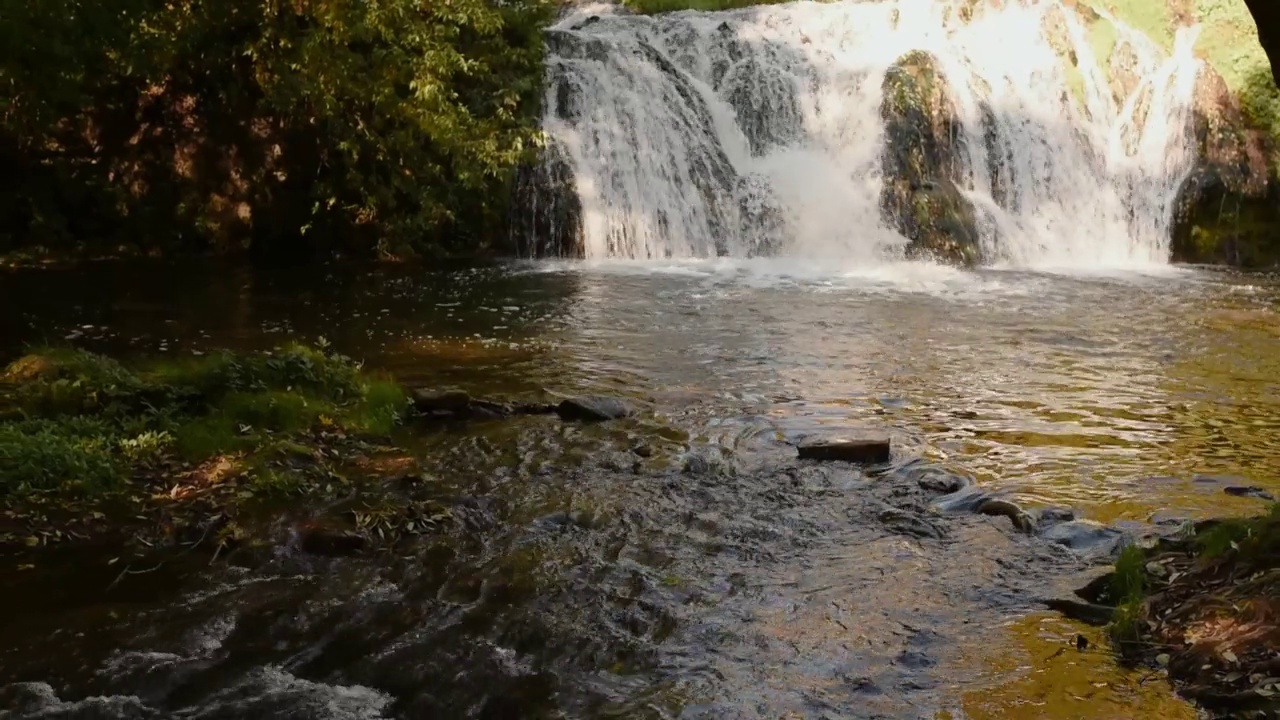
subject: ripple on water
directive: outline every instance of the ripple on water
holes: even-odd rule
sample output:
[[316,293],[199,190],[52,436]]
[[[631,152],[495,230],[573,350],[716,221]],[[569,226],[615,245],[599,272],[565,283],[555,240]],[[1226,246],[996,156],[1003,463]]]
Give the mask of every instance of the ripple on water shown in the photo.
[[[543,397],[585,391],[614,392],[646,403],[643,416],[591,428],[539,417],[432,433],[415,446],[435,498],[458,511],[456,528],[383,563],[280,556],[238,574],[216,570],[125,604],[62,605],[0,632],[16,648],[73,643],[76,653],[6,655],[6,679],[59,679],[51,703],[113,703],[120,718],[142,706],[213,718],[290,708],[319,717],[542,715],[672,717],[683,712],[728,717],[900,715],[938,707],[957,717],[1187,717],[1187,707],[1112,665],[1105,654],[1074,650],[1075,626],[1031,612],[1037,594],[1062,585],[1083,559],[1010,532],[1008,519],[933,512],[929,498],[956,477],[1030,505],[1072,506],[1085,518],[1104,521],[1251,511],[1258,501],[1225,495],[1221,479],[1280,491],[1280,361],[1276,285],[1191,271],[1094,276],[890,265],[873,269],[762,261],[693,263],[539,264],[437,273],[382,268],[315,278],[200,275],[149,283],[123,273],[5,281],[0,305],[14,342],[93,325],[89,346],[199,352],[219,345],[270,346],[284,327],[303,338],[325,335],[343,350],[421,384],[461,386],[476,396]],[[797,463],[792,443],[807,433],[868,430],[892,435],[895,462],[873,472]],[[92,301],[106,283],[125,300],[112,310]],[[66,298],[66,308],[23,307],[37,296]],[[105,700],[80,697],[107,682],[121,682]],[[127,673],[96,676],[112,656]]]

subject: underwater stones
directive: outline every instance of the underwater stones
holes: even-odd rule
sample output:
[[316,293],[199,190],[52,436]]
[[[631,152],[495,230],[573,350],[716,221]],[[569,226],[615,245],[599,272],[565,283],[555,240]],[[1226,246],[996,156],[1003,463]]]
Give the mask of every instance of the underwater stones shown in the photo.
[[625,418],[634,414],[635,410],[631,404],[621,399],[607,396],[582,396],[563,400],[556,408],[556,412],[562,419],[592,422],[604,421]]
[[446,412],[455,413],[467,410],[471,403],[471,396],[464,391],[456,389],[435,390],[429,389],[415,389],[410,393],[414,408],[419,412],[426,414],[438,412]]
[[886,528],[898,534],[918,538],[942,539],[945,535],[944,530],[938,525],[928,520],[925,516],[900,508],[887,508],[878,514],[879,521],[884,524]]
[[891,456],[889,437],[868,436],[856,438],[826,438],[803,441],[798,447],[799,458],[809,460],[846,462],[858,464],[878,464],[888,462]]
[[1075,520],[1054,525],[1042,532],[1041,537],[1051,542],[1084,554],[1096,554],[1109,555],[1118,550],[1124,537],[1124,532],[1116,528],[1106,526],[1092,521]]
[[1105,626],[1111,622],[1115,613],[1115,608],[1109,606],[1075,600],[1070,598],[1051,598],[1044,601],[1046,607],[1072,619],[1094,626]]
[[1232,485],[1223,488],[1224,493],[1232,496],[1252,498],[1270,502],[1277,500],[1273,494],[1257,486],[1248,486]]
[[955,103],[933,56],[921,51],[914,51],[902,57],[887,71],[882,84],[883,95],[881,115],[885,122],[885,147],[882,158],[884,181],[880,202],[882,213],[910,242],[906,253],[913,257],[930,257],[939,261],[967,266],[976,264],[980,259],[978,225],[974,208],[955,183],[962,174],[961,147],[956,140],[961,130]]
[[318,524],[301,526],[297,532],[298,546],[301,551],[308,554],[325,557],[345,557],[355,555],[363,551],[367,544],[367,539],[363,536],[347,530]]

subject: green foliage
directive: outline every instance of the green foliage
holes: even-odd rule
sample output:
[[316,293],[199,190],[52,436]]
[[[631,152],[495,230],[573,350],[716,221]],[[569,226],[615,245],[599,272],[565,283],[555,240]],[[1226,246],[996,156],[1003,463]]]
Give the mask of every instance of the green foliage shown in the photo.
[[43,349],[14,363],[5,372],[6,381],[17,383],[19,418],[0,423],[0,495],[44,490],[101,491],[120,486],[130,473],[169,462],[200,462],[221,454],[241,452],[273,454],[286,445],[303,448],[308,432],[326,427],[346,432],[386,435],[400,422],[408,402],[402,387],[387,379],[368,377],[353,359],[328,351],[323,344],[317,348],[293,345],[268,353],[245,355],[222,353],[181,362],[163,362],[134,372],[109,359],[79,350]]
[[384,435],[390,432],[399,424],[408,408],[408,398],[403,388],[397,383],[387,380],[372,380],[365,385],[362,402],[352,411],[352,425],[365,432]]
[[1266,515],[1253,518],[1237,518],[1227,519],[1217,523],[1197,535],[1195,541],[1199,557],[1209,559],[1223,557],[1234,551],[1244,556],[1270,555],[1280,551],[1280,504],[1273,504]]
[[1146,593],[1146,553],[1135,544],[1124,547],[1116,562],[1108,597],[1116,607],[1112,622],[1108,628],[1109,633],[1116,642],[1132,641],[1138,639],[1142,606]]
[[511,172],[537,144],[536,113],[543,73],[541,30],[553,9],[553,0],[451,0],[447,2],[336,0],[180,0],[170,3],[135,0],[102,4],[79,0],[8,0],[0,33],[0,160],[21,183],[0,184],[0,251],[26,249],[114,251],[121,245],[143,250],[251,249],[264,252],[314,248],[368,252],[476,240],[458,229],[491,231],[502,216]]
[[57,490],[77,493],[84,491],[103,491],[118,487],[124,480],[124,466],[111,440],[114,434],[110,427],[100,426],[93,433],[84,422],[39,420],[0,424],[0,495],[10,492],[23,493]]

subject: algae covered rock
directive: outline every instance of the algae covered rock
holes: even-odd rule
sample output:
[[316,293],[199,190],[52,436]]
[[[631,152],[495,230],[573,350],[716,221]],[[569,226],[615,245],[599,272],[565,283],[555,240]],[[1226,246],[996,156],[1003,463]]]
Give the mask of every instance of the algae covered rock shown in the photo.
[[1237,96],[1233,95],[1220,75],[1206,65],[1197,79],[1192,121],[1195,167],[1183,185],[1175,202],[1172,235],[1173,256],[1176,261],[1203,263],[1225,263],[1249,267],[1271,266],[1280,261],[1280,198],[1268,159],[1275,142],[1250,125]]
[[960,136],[962,130],[955,103],[934,57],[924,51],[913,51],[899,59],[884,76],[881,115],[885,122],[885,148],[882,162],[884,181],[881,197],[881,208],[886,220],[908,238],[907,255],[969,266],[980,261],[979,238],[974,208],[955,183],[962,176]]

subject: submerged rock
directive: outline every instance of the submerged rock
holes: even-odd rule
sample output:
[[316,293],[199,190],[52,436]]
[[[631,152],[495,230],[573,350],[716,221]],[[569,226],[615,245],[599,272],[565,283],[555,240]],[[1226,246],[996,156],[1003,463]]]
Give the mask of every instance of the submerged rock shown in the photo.
[[418,412],[426,414],[438,412],[445,412],[456,413],[466,411],[472,403],[471,397],[465,391],[454,389],[437,390],[427,389],[416,389],[411,392],[411,397],[414,407]]
[[886,437],[866,437],[862,438],[831,438],[806,441],[799,445],[798,454],[801,459],[824,461],[836,461],[863,464],[876,464],[888,462],[891,456],[890,440]]
[[583,396],[564,400],[556,408],[556,412],[563,418],[567,420],[594,421],[602,421],[625,418],[635,413],[632,405],[622,399],[605,396]]
[[1054,525],[1042,532],[1041,537],[1053,543],[1067,547],[1079,553],[1109,555],[1117,551],[1126,536],[1122,530],[1090,521],[1074,520]]
[[1111,622],[1115,613],[1115,607],[1085,602],[1068,598],[1051,598],[1044,601],[1047,607],[1060,613],[1067,617],[1095,626],[1104,626]]
[[974,208],[955,183],[961,175],[961,128],[955,103],[933,56],[923,51],[913,51],[899,59],[887,72],[884,79],[881,115],[885,122],[885,146],[882,162],[885,179],[880,201],[883,214],[909,241],[908,254],[966,266],[977,264],[980,259],[978,225]]
[[1246,486],[1232,485],[1224,488],[1224,493],[1232,496],[1253,498],[1270,502],[1274,502],[1276,499],[1274,494],[1256,486]]
[[298,529],[298,546],[301,551],[308,554],[329,557],[344,557],[358,554],[366,547],[367,539],[363,536],[347,530],[317,524],[304,526]]

